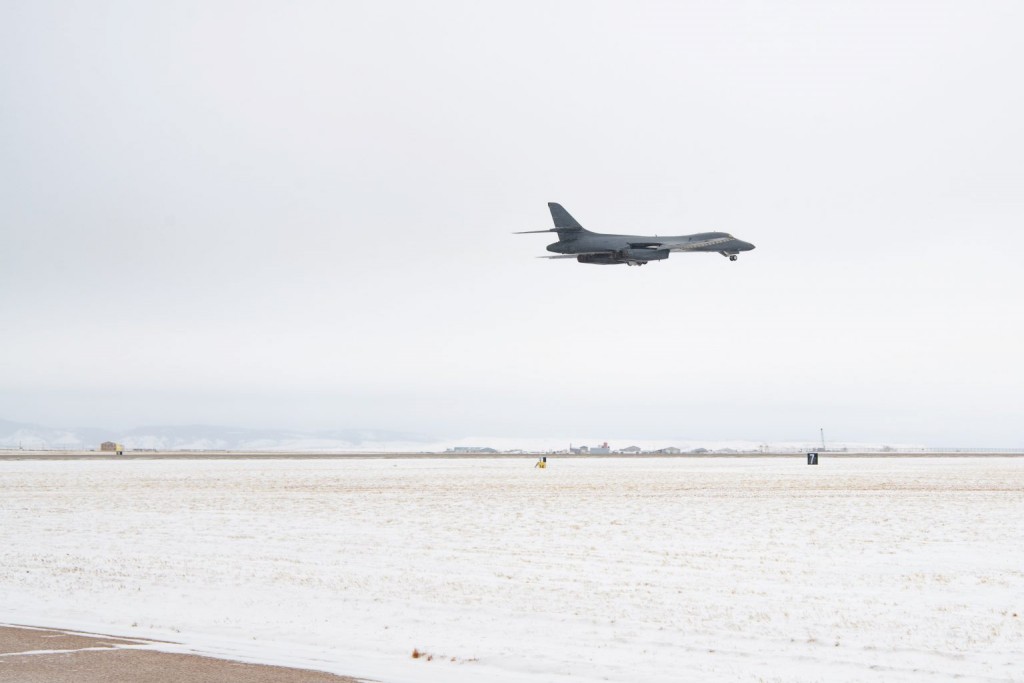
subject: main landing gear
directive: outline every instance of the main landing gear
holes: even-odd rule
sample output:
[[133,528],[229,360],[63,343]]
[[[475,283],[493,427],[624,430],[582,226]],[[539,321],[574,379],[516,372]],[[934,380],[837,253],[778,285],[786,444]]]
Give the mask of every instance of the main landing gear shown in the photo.
[[726,252],[727,251],[721,251],[723,252],[718,252],[723,256],[728,257],[730,261],[736,261],[738,258],[738,254]]

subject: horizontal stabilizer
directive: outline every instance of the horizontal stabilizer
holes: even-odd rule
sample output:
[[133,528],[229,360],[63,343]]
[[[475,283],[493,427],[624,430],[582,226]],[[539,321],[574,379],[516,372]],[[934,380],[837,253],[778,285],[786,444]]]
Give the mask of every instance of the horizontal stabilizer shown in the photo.
[[570,254],[563,254],[537,257],[537,258],[552,259],[565,259],[576,258],[579,256],[611,256],[616,252],[606,251],[592,251],[590,252],[582,252]]
[[554,229],[548,229],[546,230],[524,231],[511,233],[514,234],[532,234],[543,233],[558,232]]

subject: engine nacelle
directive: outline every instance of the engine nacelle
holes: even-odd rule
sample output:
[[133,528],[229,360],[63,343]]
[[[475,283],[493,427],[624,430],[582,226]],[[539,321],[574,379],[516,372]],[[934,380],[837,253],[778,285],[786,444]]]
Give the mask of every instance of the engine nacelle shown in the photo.
[[626,264],[643,264],[649,261],[667,259],[669,255],[669,250],[633,249],[625,249],[615,252],[596,254],[582,254],[577,256],[577,262],[603,265]]
[[663,260],[669,257],[670,251],[666,249],[657,250],[651,249],[626,249],[619,252],[619,257],[621,261],[645,261]]
[[623,262],[613,254],[609,253],[607,254],[582,254],[577,256],[577,261],[580,263],[590,264],[609,265],[619,264]]

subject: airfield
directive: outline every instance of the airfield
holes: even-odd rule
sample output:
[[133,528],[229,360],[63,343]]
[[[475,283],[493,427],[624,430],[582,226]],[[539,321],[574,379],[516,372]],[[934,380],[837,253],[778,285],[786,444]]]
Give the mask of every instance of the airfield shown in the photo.
[[820,466],[806,466],[803,456],[550,457],[547,470],[534,469],[535,456],[444,457],[424,455],[213,453],[112,455],[6,453],[0,456],[0,623],[108,634],[130,641],[172,643],[175,651],[384,681],[929,681],[950,679],[1020,682],[1024,668],[1024,457],[956,457],[823,455]]
[[[631,454],[612,453],[606,454],[582,454],[558,452],[522,452],[512,453],[470,452],[451,453],[441,452],[349,451],[285,451],[191,450],[127,450],[122,455],[96,450],[51,449],[40,450],[0,448],[0,460],[117,460],[264,460],[287,459],[310,460],[361,459],[522,459],[535,460],[542,456],[564,460],[593,459],[598,460],[619,458],[629,460],[650,459],[778,458],[799,459],[803,455],[792,451],[764,452],[717,452],[668,454],[651,452]],[[862,451],[822,452],[824,458],[928,458],[973,457],[1024,457],[1024,449],[992,449],[922,450],[910,451]]]

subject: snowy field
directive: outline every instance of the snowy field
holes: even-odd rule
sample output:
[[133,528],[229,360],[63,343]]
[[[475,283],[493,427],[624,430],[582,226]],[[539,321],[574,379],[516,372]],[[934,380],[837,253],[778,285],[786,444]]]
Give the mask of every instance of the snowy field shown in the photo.
[[817,468],[795,458],[649,459],[552,459],[549,470],[536,470],[529,459],[0,462],[0,621],[174,640],[189,649],[249,660],[298,665],[384,681],[932,681],[944,679],[1024,681],[1024,458],[864,459],[825,457]]

